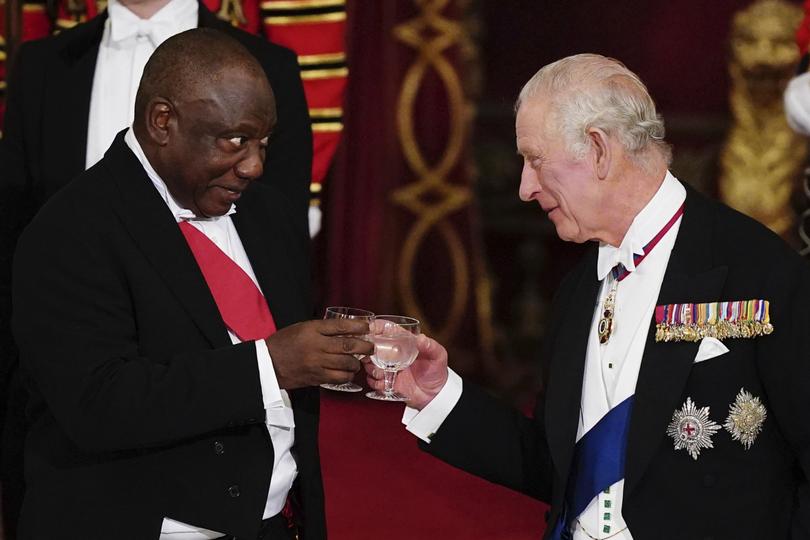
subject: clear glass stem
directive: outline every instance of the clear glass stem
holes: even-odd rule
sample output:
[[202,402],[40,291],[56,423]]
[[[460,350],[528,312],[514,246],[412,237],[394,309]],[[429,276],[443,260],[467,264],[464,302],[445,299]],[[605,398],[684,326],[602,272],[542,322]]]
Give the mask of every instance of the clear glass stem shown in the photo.
[[393,371],[385,370],[384,373],[384,384],[385,386],[384,393],[386,397],[392,397],[394,393],[393,387],[394,383],[397,373],[394,369]]

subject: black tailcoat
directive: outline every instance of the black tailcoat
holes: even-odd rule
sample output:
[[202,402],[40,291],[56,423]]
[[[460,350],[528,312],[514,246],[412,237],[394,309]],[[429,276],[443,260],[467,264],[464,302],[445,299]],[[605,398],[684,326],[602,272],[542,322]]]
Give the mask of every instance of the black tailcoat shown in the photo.
[[[95,538],[138,539],[157,538],[164,517],[243,537],[255,537],[261,520],[273,466],[273,449],[266,427],[254,343],[232,345],[213,299],[174,218],[120,134],[101,161],[52,197],[21,236],[14,266],[14,327],[22,368],[32,382],[29,415],[32,420],[25,453],[27,490],[20,522],[21,538]],[[293,226],[292,211],[277,187],[256,182],[242,195],[232,219],[279,328],[309,317],[308,233]],[[294,491],[301,504],[308,538],[325,538],[322,488],[317,445],[318,389],[291,391],[296,423],[294,452],[300,472]]]

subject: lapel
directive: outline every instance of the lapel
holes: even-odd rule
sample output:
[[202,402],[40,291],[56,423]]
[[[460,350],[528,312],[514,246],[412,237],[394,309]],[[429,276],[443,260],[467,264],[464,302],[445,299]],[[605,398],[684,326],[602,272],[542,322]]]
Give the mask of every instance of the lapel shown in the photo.
[[277,211],[270,211],[259,203],[263,194],[252,192],[264,188],[254,183],[236,205],[236,212],[231,217],[276,324],[279,329],[301,320],[302,315],[297,308],[301,303],[297,288],[292,285],[296,282],[291,262],[292,255],[284,249],[284,237],[287,233],[285,225],[280,222],[283,214]]
[[108,169],[111,180],[117,187],[120,198],[114,202],[114,209],[138,247],[164,281],[171,292],[181,304],[213,348],[223,347],[231,344],[226,328],[197,264],[169,209],[154,187],[137,159],[125,143],[122,131],[117,136],[101,163]]
[[[58,48],[56,60],[46,74],[44,109],[43,148],[51,151],[45,157],[43,166],[46,170],[46,177],[64,183],[85,169],[88,120],[94,74],[99,47],[103,34],[107,14],[106,9],[92,20],[58,36],[55,40]],[[62,186],[47,186],[54,191]]]
[[[669,343],[656,343],[654,339],[655,323],[652,319],[637,383],[628,441],[625,476],[626,495],[632,494],[651,459],[666,436],[666,429],[674,411],[682,405],[682,395],[700,343],[683,342]],[[687,185],[687,195],[683,218],[668,265],[656,305],[690,302],[708,302],[720,300],[727,272],[727,266],[717,265],[713,259],[714,227],[713,203]]]
[[[565,302],[560,328],[553,347],[546,398],[545,422],[548,444],[555,466],[563,482],[567,482],[570,465],[574,449],[579,417],[586,351],[599,285],[596,275],[596,266],[598,251],[595,245],[586,253],[573,293]],[[562,490],[557,492],[564,493],[566,487],[562,485]],[[553,335],[548,339],[555,339]]]

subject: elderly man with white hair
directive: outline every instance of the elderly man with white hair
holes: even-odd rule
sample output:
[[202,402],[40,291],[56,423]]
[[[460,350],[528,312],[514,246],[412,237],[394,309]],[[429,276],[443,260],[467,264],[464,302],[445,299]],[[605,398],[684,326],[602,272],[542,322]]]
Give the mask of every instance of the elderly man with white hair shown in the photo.
[[[531,419],[503,404],[449,370],[446,349],[427,336],[419,336],[419,357],[396,381],[396,390],[410,398],[402,420],[426,451],[464,470],[550,503],[546,539],[810,539],[810,500],[807,476],[810,466],[810,276],[806,263],[765,227],[687,187],[669,172],[670,150],[663,138],[665,128],[642,81],[618,61],[586,53],[563,59],[541,69],[524,87],[517,102],[517,148],[524,161],[519,193],[522,200],[537,203],[548,215],[561,239],[592,246],[557,291],[543,354],[544,388]],[[366,364],[370,385],[381,388],[381,371]]]

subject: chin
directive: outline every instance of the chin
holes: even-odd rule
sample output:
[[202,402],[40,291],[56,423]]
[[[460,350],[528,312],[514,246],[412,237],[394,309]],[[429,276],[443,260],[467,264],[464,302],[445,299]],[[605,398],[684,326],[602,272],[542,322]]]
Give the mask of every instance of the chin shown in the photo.
[[230,204],[226,208],[206,209],[202,211],[203,216],[209,218],[214,218],[223,216],[227,213],[230,208]]
[[588,240],[587,238],[583,238],[579,230],[573,231],[565,227],[565,225],[556,225],[556,231],[557,235],[562,241],[576,243],[581,244]]
[[219,217],[224,215],[231,209],[231,204],[224,201],[222,202],[208,201],[207,204],[198,205],[200,215],[210,218]]

